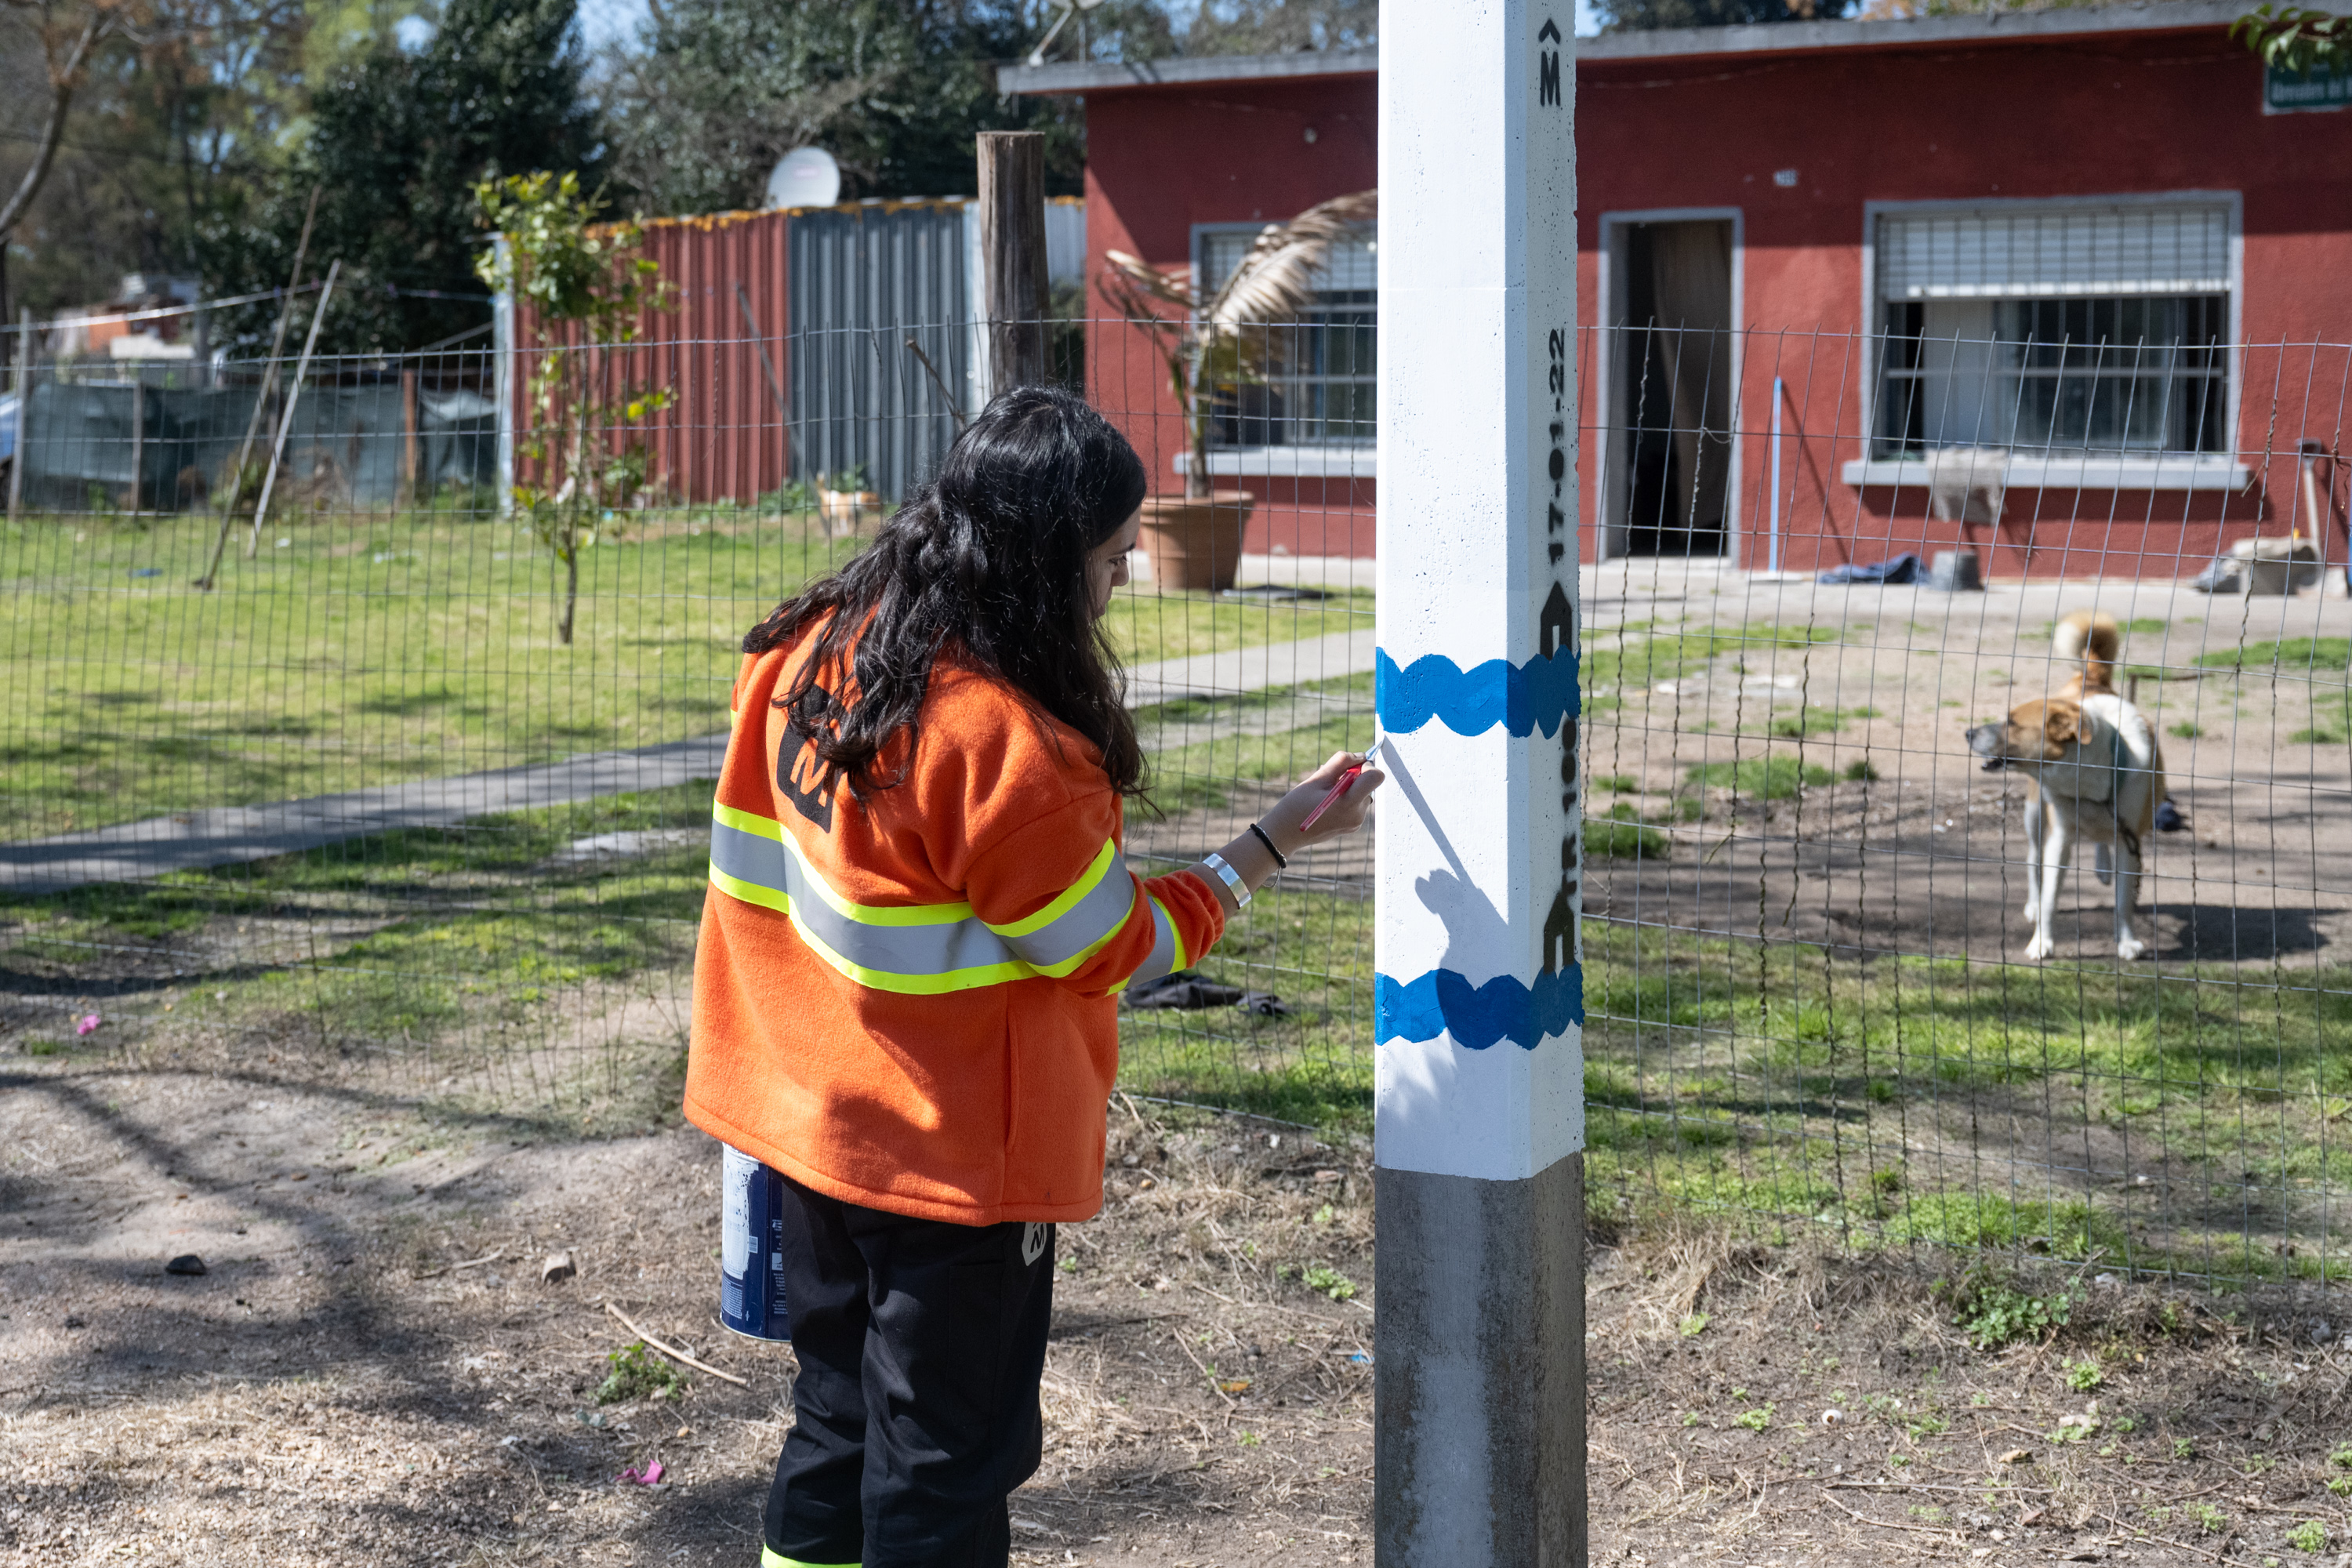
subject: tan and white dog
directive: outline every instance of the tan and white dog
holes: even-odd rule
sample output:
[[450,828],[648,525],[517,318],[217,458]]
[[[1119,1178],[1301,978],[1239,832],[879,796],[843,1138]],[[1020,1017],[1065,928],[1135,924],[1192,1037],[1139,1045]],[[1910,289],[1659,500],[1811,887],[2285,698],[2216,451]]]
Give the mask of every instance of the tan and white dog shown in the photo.
[[1966,732],[1971,752],[1989,763],[2033,773],[2037,787],[2024,805],[2024,826],[2028,847],[2026,919],[2032,932],[2025,955],[2039,961],[2053,954],[2055,902],[2075,843],[2087,840],[2095,847],[2101,880],[2114,880],[2116,951],[2124,961],[2137,959],[2146,948],[2133,928],[2146,847],[2166,790],[2161,753],[2154,731],[2137,707],[2113,690],[2112,677],[2120,632],[2112,617],[2100,612],[2077,612],[2058,624],[2053,644],[2060,658],[2084,659],[2083,670],[2056,696],[2019,704],[2002,723],[1976,726]]

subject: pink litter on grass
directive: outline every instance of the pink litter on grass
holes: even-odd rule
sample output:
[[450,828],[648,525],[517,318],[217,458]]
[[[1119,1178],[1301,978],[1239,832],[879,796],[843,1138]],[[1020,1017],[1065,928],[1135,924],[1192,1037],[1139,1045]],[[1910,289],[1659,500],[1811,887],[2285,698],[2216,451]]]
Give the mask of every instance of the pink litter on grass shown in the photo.
[[617,1479],[621,1481],[646,1486],[654,1486],[660,1483],[665,1473],[665,1468],[659,1460],[650,1460],[641,1469],[634,1466],[625,1469]]
[[101,1019],[100,1015],[93,1013],[85,1015],[79,1019],[76,1025],[76,1035],[85,1037],[100,1026]]

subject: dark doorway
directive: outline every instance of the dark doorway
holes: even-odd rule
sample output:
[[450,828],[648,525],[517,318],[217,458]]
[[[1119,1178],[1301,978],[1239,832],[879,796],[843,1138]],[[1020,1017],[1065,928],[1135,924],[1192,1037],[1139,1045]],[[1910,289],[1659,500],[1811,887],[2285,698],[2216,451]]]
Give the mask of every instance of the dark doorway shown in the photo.
[[1618,553],[1648,556],[1720,556],[1727,548],[1731,448],[1731,304],[1732,226],[1727,218],[1625,225],[1623,310],[1615,323],[1620,376],[1617,445],[1622,455]]

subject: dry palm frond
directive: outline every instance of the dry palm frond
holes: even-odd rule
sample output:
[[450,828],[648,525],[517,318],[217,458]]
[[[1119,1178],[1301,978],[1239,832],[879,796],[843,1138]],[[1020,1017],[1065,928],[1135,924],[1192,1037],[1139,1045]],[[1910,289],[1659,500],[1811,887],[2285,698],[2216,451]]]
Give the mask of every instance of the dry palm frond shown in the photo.
[[1366,190],[1321,203],[1286,223],[1268,226],[1202,312],[1209,331],[1221,335],[1244,326],[1293,319],[1312,305],[1317,277],[1334,246],[1378,217],[1378,192]]
[[[1144,300],[1190,311],[1193,307],[1189,268],[1160,270],[1130,253],[1111,249],[1106,258],[1110,270],[1109,288],[1125,304],[1131,300]],[[1155,314],[1148,310],[1139,314]]]

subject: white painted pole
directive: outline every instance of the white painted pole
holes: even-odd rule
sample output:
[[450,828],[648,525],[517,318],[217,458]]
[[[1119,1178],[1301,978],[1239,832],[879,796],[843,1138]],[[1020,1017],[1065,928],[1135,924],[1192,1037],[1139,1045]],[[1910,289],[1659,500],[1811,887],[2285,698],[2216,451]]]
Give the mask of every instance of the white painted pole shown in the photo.
[[[514,507],[518,411],[516,407],[516,309],[513,295],[502,289],[493,297],[493,362],[494,393],[498,406],[497,444],[497,512],[501,517],[511,516]],[[502,234],[494,237],[498,272],[500,277],[512,277],[510,240]]]
[[1376,854],[1377,1559],[1383,1568],[1546,1568],[1585,1562],[1580,790],[1576,671],[1578,569],[1572,7],[1566,0],[1509,0],[1486,6],[1385,0],[1380,89],[1379,709],[1391,746]]
[[1776,574],[1781,570],[1782,484],[1782,405],[1784,398],[1784,378],[1776,376],[1773,384],[1770,425],[1770,479],[1771,487],[1768,571]]

